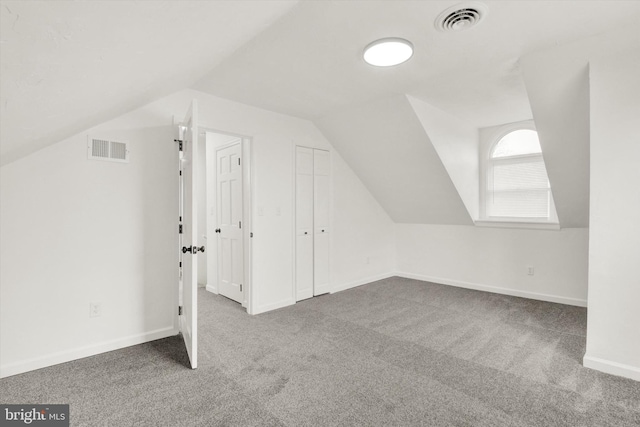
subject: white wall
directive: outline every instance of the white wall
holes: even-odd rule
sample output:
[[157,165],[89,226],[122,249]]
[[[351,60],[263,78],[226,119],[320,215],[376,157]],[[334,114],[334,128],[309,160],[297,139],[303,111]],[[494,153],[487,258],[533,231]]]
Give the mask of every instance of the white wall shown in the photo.
[[[177,283],[177,156],[171,119],[181,120],[193,98],[198,98],[201,126],[252,137],[254,174],[254,207],[261,207],[265,215],[253,217],[253,276],[256,313],[293,303],[293,151],[296,144],[332,150],[334,208],[331,265],[331,285],[338,290],[391,274],[394,268],[393,223],[311,122],[216,98],[200,92],[184,90],[129,113],[90,131],[93,136],[121,138],[131,143],[131,162],[127,164],[88,161],[86,157],[86,132],[70,138],[1,168],[1,210],[0,363],[3,376],[78,358],[175,333]],[[89,319],[89,302],[102,302],[102,317]],[[369,264],[351,258],[354,253],[372,257]]]
[[332,234],[330,244],[330,283],[335,292],[390,276],[395,269],[395,236],[393,223],[385,211],[368,191],[360,180],[336,151],[331,151],[333,189],[332,187]]
[[585,366],[640,380],[640,275],[638,268],[640,253],[640,146],[638,127],[640,114],[640,55],[636,49],[615,57],[596,59],[590,62],[591,122],[591,174],[589,277],[589,304],[587,338],[587,352],[584,359]]
[[637,23],[632,25],[622,25],[604,32],[595,32],[592,36],[565,42],[560,41],[552,48],[530,53],[521,58],[520,63],[539,137],[561,227],[589,227],[590,187],[590,128],[589,124],[590,104],[588,62],[601,51],[611,55],[640,50],[640,40]]
[[559,222],[562,227],[588,227],[589,187],[589,93],[587,62],[588,55],[584,47],[591,39],[583,39],[576,42],[526,56],[520,61],[537,130],[548,176],[553,192]]
[[[176,310],[177,248],[177,168],[175,147],[172,142],[173,132],[169,126],[123,130],[113,122],[89,132],[95,137],[116,139],[130,143],[130,164],[88,160],[86,133],[69,138],[0,168],[0,225],[2,236],[0,247],[0,375],[4,376],[174,334],[174,317]],[[101,302],[102,316],[89,318],[89,302]]]
[[[439,283],[549,301],[582,306],[586,305],[587,285],[588,229],[537,230],[496,228],[465,226],[397,224],[397,266],[399,275]],[[527,266],[534,266],[534,276],[527,275]]]

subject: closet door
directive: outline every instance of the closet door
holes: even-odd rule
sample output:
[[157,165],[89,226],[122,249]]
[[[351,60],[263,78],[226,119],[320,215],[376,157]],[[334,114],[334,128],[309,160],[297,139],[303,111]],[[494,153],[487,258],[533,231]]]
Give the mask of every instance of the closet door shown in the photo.
[[313,263],[314,255],[313,233],[314,207],[314,157],[312,148],[296,147],[296,254],[295,258],[296,278],[296,302],[313,296],[314,267]]
[[329,175],[330,169],[329,152],[324,150],[317,150],[313,150],[314,172],[313,214],[314,228],[313,270],[314,274],[314,296],[329,292],[329,235],[330,231],[329,226],[329,192],[330,182]]

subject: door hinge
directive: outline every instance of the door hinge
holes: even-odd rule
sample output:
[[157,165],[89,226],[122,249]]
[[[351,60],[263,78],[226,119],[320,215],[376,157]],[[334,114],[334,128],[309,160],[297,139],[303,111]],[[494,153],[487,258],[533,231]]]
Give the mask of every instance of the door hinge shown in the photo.
[[250,238],[253,238],[254,235],[253,232],[250,232]]
[[183,306],[179,306],[178,309],[178,313],[179,317],[181,315],[183,315]]
[[179,267],[182,268],[182,263],[180,260],[179,265]]
[[181,224],[179,224],[179,234],[183,234],[183,225]]
[[175,140],[173,141],[178,143],[178,147],[179,151],[183,151],[183,142],[182,140],[174,139]]
[[179,174],[181,176],[182,176],[182,172],[180,169]]
[[241,284],[240,284],[240,291],[241,293],[243,289],[243,285]]
[[241,160],[242,159],[238,158],[238,165],[241,165]]
[[241,229],[242,228],[241,221],[239,221],[239,228]]

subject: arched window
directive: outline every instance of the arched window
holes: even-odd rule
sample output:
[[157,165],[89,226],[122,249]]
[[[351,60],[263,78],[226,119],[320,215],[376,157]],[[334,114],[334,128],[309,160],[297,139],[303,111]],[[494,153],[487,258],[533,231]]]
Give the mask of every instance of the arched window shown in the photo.
[[486,219],[501,220],[540,221],[555,221],[555,211],[548,177],[542,154],[537,132],[531,129],[520,128],[502,135],[490,148],[486,171],[485,213]]

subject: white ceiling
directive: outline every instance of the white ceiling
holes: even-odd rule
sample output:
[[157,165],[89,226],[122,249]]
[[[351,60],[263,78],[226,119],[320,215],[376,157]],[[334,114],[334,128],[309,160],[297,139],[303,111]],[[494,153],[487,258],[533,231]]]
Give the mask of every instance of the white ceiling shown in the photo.
[[[588,155],[574,156],[575,149],[585,150],[586,83],[571,65],[559,67],[550,51],[573,52],[576,43],[590,47],[576,61],[587,61],[590,56],[605,53],[631,40],[632,49],[640,42],[640,1],[580,0],[484,1],[490,12],[479,26],[456,34],[435,31],[433,23],[439,13],[460,1],[131,1],[0,1],[0,110],[2,118],[0,137],[1,165],[181,89],[192,88],[225,98],[314,121],[391,216],[398,222],[470,224],[475,212],[474,171],[466,163],[473,155],[471,134],[474,129],[534,118],[539,126],[545,158],[562,226],[585,226],[588,215]],[[385,37],[405,37],[415,45],[415,54],[406,64],[378,69],[363,62],[362,49],[373,40]],[[556,92],[571,89],[576,89],[559,104]],[[580,102],[580,112],[573,109],[573,102]],[[521,67],[526,67],[527,87]]]
[[[236,52],[195,85],[196,89],[249,104],[300,117],[314,119],[378,99],[399,94],[407,94],[429,103],[479,128],[528,119],[532,116],[518,63],[519,58],[526,53],[548,48],[616,27],[633,24],[640,13],[640,1],[519,1],[485,1],[490,13],[478,27],[455,33],[440,33],[432,25],[438,14],[458,1],[328,1],[302,2],[286,16]],[[363,48],[374,39],[392,36],[406,38],[415,45],[415,54],[407,63],[391,68],[377,68],[367,65],[362,59]]]
[[0,153],[2,165],[99,123],[191,85],[235,51],[292,8],[297,2],[285,1],[57,1],[1,1],[0,6],[0,112],[2,117]]

